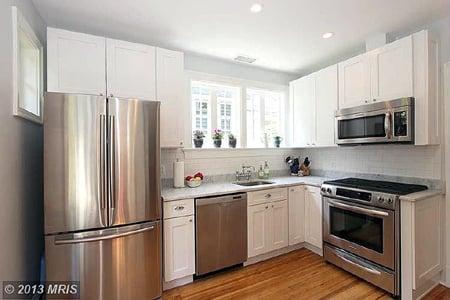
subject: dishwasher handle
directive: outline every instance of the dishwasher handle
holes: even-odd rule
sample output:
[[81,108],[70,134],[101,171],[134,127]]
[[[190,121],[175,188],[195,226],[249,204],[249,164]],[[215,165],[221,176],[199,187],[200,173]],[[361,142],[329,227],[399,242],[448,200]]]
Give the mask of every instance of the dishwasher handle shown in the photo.
[[227,203],[241,201],[246,201],[247,197],[245,193],[241,194],[227,195],[223,196],[206,198],[199,198],[195,199],[196,206],[208,205],[212,204]]

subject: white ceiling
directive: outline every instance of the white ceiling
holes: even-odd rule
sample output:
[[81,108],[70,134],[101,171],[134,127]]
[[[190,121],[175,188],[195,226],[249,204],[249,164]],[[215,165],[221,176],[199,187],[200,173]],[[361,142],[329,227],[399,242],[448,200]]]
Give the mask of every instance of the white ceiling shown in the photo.
[[[32,0],[35,6],[48,25],[52,26],[166,47],[226,59],[231,59],[238,55],[250,56],[257,59],[254,65],[285,72],[302,73],[338,59],[363,50],[366,37],[379,33],[389,33],[406,31],[450,14],[450,0],[244,0]],[[258,14],[250,13],[249,8],[254,1],[263,4],[263,11]],[[329,31],[335,32],[335,36],[327,40],[322,39],[322,34]]]

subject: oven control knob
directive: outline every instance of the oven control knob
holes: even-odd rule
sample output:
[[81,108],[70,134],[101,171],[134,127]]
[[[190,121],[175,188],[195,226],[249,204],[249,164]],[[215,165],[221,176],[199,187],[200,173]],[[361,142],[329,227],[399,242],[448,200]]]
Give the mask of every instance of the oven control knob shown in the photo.
[[321,191],[325,193],[326,191],[325,187],[323,187],[322,186]]
[[384,197],[383,199],[380,195],[377,199],[379,203],[380,201],[380,203],[384,202]]
[[327,193],[331,193],[332,192],[331,188],[327,188],[326,192],[327,190]]
[[389,204],[392,204],[393,203],[393,199],[391,198],[389,198],[388,201]]

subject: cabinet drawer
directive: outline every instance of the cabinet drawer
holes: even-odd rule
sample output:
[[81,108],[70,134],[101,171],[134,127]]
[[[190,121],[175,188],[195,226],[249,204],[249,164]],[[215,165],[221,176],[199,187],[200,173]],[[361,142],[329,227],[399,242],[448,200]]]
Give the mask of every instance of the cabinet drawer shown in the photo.
[[164,203],[164,219],[167,219],[177,217],[192,215],[194,214],[194,199],[185,199],[181,200],[165,202]]
[[270,189],[252,192],[248,192],[248,205],[254,205],[259,204],[276,201],[283,200],[287,199],[287,188],[273,188],[275,189]]

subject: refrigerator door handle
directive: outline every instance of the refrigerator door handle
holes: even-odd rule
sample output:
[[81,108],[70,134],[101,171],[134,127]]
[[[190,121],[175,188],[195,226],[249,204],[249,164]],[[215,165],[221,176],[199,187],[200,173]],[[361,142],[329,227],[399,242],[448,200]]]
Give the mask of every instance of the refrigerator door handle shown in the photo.
[[100,122],[99,131],[100,131],[98,141],[100,158],[98,162],[99,174],[99,189],[100,211],[100,221],[102,226],[106,226],[106,223],[104,219],[104,215],[106,206],[106,115],[100,114],[99,118]]
[[109,137],[109,165],[108,172],[109,170],[108,179],[108,198],[109,216],[108,214],[109,222],[109,226],[114,225],[115,213],[115,183],[116,183],[115,176],[116,172],[115,168],[116,154],[116,140],[115,130],[116,132],[115,116],[110,114],[109,119],[109,129],[108,133]]
[[89,242],[93,242],[118,238],[136,234],[155,229],[155,223],[147,223],[145,224],[140,224],[118,228],[114,228],[94,231],[92,232],[84,232],[80,233],[66,234],[55,236],[54,243],[55,245],[70,244]]

